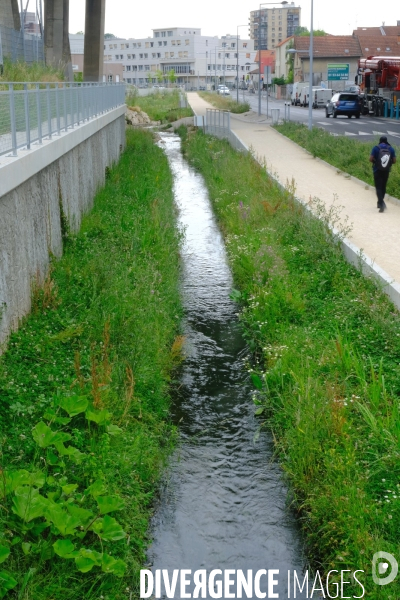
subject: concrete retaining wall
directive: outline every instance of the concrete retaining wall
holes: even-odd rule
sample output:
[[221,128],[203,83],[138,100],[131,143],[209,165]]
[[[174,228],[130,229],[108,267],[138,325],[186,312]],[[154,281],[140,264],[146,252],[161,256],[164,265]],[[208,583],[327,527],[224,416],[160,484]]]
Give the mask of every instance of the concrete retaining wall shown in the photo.
[[59,257],[62,253],[62,218],[64,214],[72,231],[79,230],[82,216],[91,209],[96,191],[105,183],[105,169],[117,161],[125,144],[125,107],[119,107],[68,132],[35,146],[29,151],[21,150],[18,157],[1,157],[0,164],[0,351],[12,329],[16,329],[21,319],[30,311],[32,283],[42,283],[48,270],[51,255]]

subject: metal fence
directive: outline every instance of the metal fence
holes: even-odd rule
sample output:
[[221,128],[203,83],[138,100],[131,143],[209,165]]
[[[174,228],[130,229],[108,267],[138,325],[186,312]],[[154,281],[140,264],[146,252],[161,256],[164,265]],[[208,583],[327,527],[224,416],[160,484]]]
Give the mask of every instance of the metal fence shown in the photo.
[[228,111],[224,111],[216,109],[211,109],[207,108],[206,111],[205,133],[216,136],[215,137],[227,139],[236,150],[247,152],[247,148],[238,137],[231,129],[230,117],[231,113]]
[[55,83],[1,83],[0,88],[0,155],[10,153],[16,157],[18,148],[26,147],[28,150],[33,142],[42,143],[43,138],[50,138],[54,135],[59,135],[63,131],[67,131],[92,118],[125,104],[125,84]]
[[38,62],[44,62],[44,44],[42,36],[25,32],[21,29],[19,31],[0,25],[0,64],[3,64],[4,57],[9,57],[12,62],[22,61],[27,63]]

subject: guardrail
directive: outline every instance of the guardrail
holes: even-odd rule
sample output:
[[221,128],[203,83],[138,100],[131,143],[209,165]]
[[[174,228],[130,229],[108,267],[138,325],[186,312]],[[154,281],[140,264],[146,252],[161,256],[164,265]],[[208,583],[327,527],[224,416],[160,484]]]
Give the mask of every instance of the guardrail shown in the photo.
[[2,83],[0,85],[0,156],[9,153],[13,156],[17,156],[17,150],[21,148],[29,149],[34,142],[42,143],[43,139],[51,139],[53,135],[60,135],[62,131],[67,131],[88,120],[125,104],[125,84],[74,83],[54,82],[45,83],[41,82],[33,83]]
[[230,111],[206,108],[206,115],[204,127],[205,133],[212,135],[216,137],[228,139],[232,146],[237,150],[247,152],[248,150],[241,141],[231,129],[230,120]]

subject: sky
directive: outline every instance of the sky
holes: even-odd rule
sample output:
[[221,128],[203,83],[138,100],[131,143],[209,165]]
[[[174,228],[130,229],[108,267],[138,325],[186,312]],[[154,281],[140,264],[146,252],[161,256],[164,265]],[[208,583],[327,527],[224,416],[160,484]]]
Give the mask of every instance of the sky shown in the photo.
[[[152,36],[152,28],[189,27],[200,27],[203,35],[218,36],[227,34],[236,35],[238,25],[247,24],[250,11],[259,9],[259,2],[250,0],[231,0],[224,2],[212,0],[202,0],[198,2],[191,2],[187,0],[153,0],[148,3],[129,0],[106,0],[106,32],[121,37],[141,38]],[[396,25],[400,15],[399,5],[395,0],[381,3],[374,0],[338,0],[334,2],[326,0],[314,0],[314,29],[323,29],[330,34],[339,35],[348,35],[357,27],[381,26],[383,21],[388,25]],[[84,29],[85,0],[70,0],[70,32],[75,33]],[[294,3],[301,6],[301,24],[310,28],[311,0],[302,0]],[[248,37],[248,28],[242,26],[238,31],[242,38]]]

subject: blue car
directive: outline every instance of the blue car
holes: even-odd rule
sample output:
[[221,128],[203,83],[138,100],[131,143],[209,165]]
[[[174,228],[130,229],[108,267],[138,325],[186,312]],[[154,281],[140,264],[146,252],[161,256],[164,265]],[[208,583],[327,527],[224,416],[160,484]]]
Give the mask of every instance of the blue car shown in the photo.
[[339,93],[336,93],[326,105],[326,117],[328,118],[332,115],[334,119],[339,115],[345,115],[349,118],[354,115],[357,119],[360,118],[361,108],[359,95],[355,93],[343,92]]

